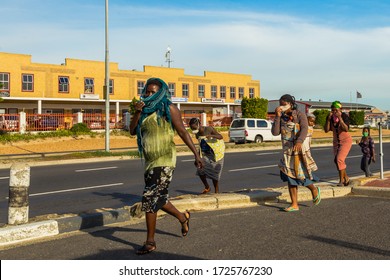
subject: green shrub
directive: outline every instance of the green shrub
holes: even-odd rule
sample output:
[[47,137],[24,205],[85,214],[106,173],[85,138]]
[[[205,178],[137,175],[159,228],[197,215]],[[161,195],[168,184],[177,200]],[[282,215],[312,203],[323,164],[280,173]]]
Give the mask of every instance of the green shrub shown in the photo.
[[74,124],[70,130],[73,133],[78,134],[83,133],[87,133],[91,132],[91,131],[85,123],[76,123],[78,124]]

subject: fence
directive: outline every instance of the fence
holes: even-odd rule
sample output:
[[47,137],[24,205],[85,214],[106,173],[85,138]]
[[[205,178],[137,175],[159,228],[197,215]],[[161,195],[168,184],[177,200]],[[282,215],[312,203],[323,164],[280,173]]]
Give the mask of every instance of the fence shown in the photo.
[[[66,130],[71,129],[74,124],[79,123],[84,123],[92,130],[100,130],[105,129],[106,119],[105,114],[76,113],[74,114],[27,114],[22,112],[18,114],[0,114],[0,130],[10,132],[20,132],[45,131]],[[203,123],[212,126],[229,126],[233,118],[229,115],[224,115],[202,114],[183,114],[182,118],[184,126],[188,127],[191,118],[198,118],[203,121],[202,117],[205,118]],[[127,113],[122,115],[110,114],[110,129],[123,129],[129,126],[130,119],[129,114]]]

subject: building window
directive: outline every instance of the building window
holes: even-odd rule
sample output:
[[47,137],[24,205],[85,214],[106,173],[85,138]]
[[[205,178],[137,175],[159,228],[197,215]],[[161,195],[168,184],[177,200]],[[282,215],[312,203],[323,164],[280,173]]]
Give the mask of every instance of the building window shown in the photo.
[[173,97],[175,96],[175,83],[168,83],[169,93],[170,91],[170,96]]
[[114,81],[115,80],[111,79],[109,81],[109,94],[112,95],[114,94]]
[[217,86],[216,85],[212,85],[211,88],[211,98],[217,98]]
[[254,88],[249,88],[249,98],[254,98]]
[[84,93],[88,93],[93,94],[94,92],[94,79],[92,78],[85,78],[84,80],[85,90],[84,88]]
[[0,73],[0,90],[3,92],[9,92],[9,73]]
[[198,97],[204,98],[205,96],[205,86],[203,85],[198,85]]
[[32,92],[34,88],[34,75],[30,74],[22,74],[22,91],[26,92]]
[[143,81],[137,81],[137,95],[139,96],[141,95],[143,90],[145,86],[145,82]]
[[182,84],[182,97],[187,97],[188,99],[189,95],[189,84]]
[[220,86],[220,98],[226,98],[226,86]]
[[238,98],[241,99],[244,97],[244,88],[243,87],[239,87],[239,94]]
[[231,99],[235,99],[236,97],[236,88],[234,87],[230,87],[230,97]]
[[58,79],[59,87],[59,93],[69,93],[69,77],[64,77],[60,76]]

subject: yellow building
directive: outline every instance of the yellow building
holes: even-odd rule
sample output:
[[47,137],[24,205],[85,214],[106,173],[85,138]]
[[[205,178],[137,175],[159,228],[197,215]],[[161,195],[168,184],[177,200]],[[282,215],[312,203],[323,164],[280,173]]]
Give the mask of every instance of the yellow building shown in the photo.
[[[33,63],[31,55],[4,53],[0,51],[0,96],[3,100],[0,104],[0,113],[14,114],[23,111],[27,113],[61,113],[65,114],[78,112],[103,113],[105,109],[105,101],[103,93],[103,89],[105,74],[105,63],[101,61],[92,61],[66,58],[62,65]],[[127,70],[118,70],[118,63],[110,63],[110,113],[119,115],[128,110],[129,103],[134,97],[138,97],[147,79],[151,77],[158,77],[164,80],[169,86],[173,102],[186,114],[197,114],[201,112],[230,115],[240,111],[240,105],[242,97],[260,97],[260,82],[252,79],[251,75],[226,73],[205,71],[203,76],[185,75],[184,69],[149,66],[144,66],[143,71]]]

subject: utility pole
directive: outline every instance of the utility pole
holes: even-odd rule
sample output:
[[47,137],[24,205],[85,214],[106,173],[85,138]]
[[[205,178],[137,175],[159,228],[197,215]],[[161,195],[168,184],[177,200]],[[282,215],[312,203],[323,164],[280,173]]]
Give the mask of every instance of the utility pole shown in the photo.
[[108,152],[110,151],[110,105],[109,84],[109,54],[108,33],[108,0],[105,0],[105,83],[104,87],[105,101],[105,151]]

